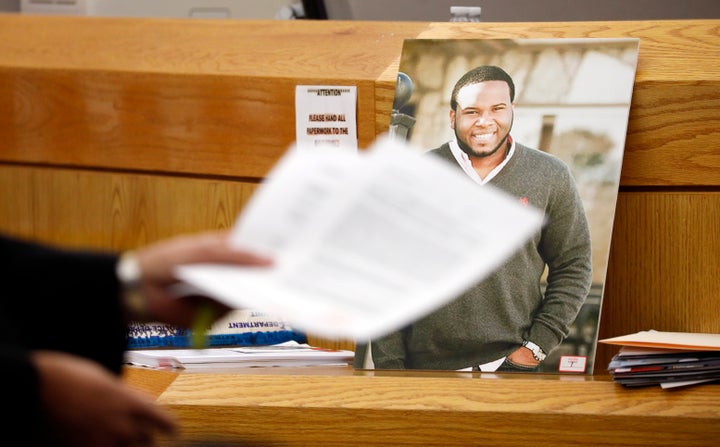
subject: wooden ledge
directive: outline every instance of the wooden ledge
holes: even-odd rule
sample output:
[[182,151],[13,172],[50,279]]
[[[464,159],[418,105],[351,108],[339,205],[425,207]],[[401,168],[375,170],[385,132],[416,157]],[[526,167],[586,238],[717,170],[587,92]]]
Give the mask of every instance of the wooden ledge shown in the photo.
[[420,445],[466,446],[471,445],[515,446],[526,445],[710,446],[715,444],[720,434],[720,386],[703,385],[670,391],[658,388],[627,389],[615,383],[607,376],[508,375],[395,371],[372,372],[354,371],[350,368],[273,368],[210,372],[165,372],[138,370],[127,376],[131,384],[142,383],[146,376],[167,374],[173,379],[156,400],[177,415],[182,425],[182,442],[206,441],[274,446],[315,445],[361,445],[365,446]]
[[7,98],[4,113],[0,114],[0,140],[4,142],[0,163],[20,164],[258,180],[262,178],[295,139],[294,93],[296,84],[353,85],[358,87],[358,139],[363,148],[388,129],[400,55],[406,38],[640,38],[640,51],[621,182],[623,186],[720,186],[720,161],[716,151],[717,105],[720,95],[720,20],[515,23],[485,23],[349,21],[216,20],[45,16],[0,14],[0,97]]

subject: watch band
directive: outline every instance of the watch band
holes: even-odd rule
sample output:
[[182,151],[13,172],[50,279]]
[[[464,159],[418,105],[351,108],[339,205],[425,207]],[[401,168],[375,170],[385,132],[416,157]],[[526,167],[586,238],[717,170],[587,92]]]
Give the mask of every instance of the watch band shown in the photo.
[[116,273],[122,289],[121,292],[125,308],[129,311],[132,318],[141,320],[147,317],[147,299],[142,291],[140,282],[142,273],[136,258],[132,251],[128,251],[121,256],[116,267]]
[[546,356],[545,352],[536,344],[527,340],[523,340],[522,346],[526,347],[532,352],[533,356],[536,360],[540,362],[545,360]]

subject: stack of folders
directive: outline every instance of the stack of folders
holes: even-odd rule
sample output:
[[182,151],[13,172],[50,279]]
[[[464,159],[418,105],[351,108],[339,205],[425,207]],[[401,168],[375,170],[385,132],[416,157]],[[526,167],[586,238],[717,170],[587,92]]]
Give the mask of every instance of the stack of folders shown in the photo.
[[624,347],[614,356],[609,365],[608,370],[614,381],[629,387],[659,385],[664,388],[668,388],[720,380],[720,351],[688,351],[657,348],[653,349],[649,348]]
[[628,387],[659,386],[666,389],[711,382],[720,383],[720,334],[681,333],[677,332],[644,331],[634,334],[602,340],[601,342],[620,345],[620,350],[609,363],[608,370],[614,381]]

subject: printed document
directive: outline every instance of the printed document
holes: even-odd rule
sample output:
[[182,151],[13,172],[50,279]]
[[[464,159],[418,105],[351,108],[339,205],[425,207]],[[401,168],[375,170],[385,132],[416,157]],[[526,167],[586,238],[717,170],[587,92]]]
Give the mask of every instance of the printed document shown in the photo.
[[201,264],[181,266],[176,273],[182,280],[235,308],[259,309],[284,318],[296,329],[319,336],[364,341],[379,337],[402,327],[442,306],[485,277],[515,252],[543,223],[543,213],[492,187],[476,185],[460,170],[443,160],[408,146],[406,142],[383,137],[366,150],[353,152],[323,148],[291,147],[276,165],[245,207],[234,225],[231,238],[234,245],[270,256],[275,261],[271,268],[245,267]]
[[272,367],[281,366],[292,367],[325,365],[346,365],[353,362],[354,352],[346,350],[322,349],[293,341],[265,346],[227,347],[199,349],[163,349],[131,350],[125,351],[125,362],[135,365],[156,368],[181,368],[190,369],[232,367]]

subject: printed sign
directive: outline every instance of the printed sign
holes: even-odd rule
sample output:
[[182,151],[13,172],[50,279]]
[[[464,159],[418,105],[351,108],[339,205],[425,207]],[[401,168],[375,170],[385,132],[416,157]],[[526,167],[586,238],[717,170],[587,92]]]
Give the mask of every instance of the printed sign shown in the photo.
[[295,107],[296,111],[296,141],[298,148],[304,149],[322,146],[339,147],[353,150],[357,150],[357,135],[356,110],[357,88],[353,86],[318,86],[298,85],[296,89]]

